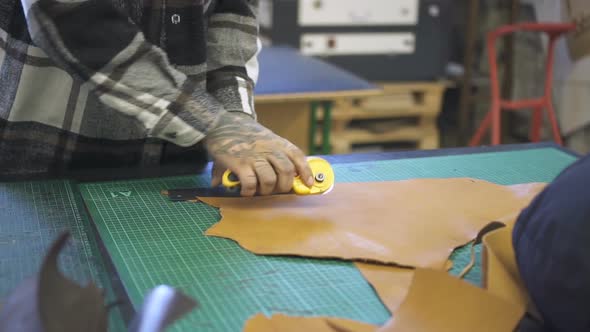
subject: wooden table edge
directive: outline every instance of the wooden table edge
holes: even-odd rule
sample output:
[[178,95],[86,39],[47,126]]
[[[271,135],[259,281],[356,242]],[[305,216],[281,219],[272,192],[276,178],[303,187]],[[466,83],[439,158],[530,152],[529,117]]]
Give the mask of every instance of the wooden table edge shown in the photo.
[[358,98],[376,96],[382,94],[383,89],[375,88],[376,89],[358,90],[345,90],[335,91],[317,92],[311,93],[307,92],[299,93],[289,93],[267,94],[259,94],[255,95],[255,102],[260,104],[267,103],[294,102],[328,101],[337,99]]

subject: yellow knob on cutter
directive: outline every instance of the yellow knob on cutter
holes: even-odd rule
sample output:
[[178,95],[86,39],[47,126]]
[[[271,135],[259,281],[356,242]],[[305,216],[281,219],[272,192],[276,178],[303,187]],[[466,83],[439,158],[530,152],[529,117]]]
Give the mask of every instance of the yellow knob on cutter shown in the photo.
[[[334,185],[335,181],[335,175],[331,166],[325,159],[317,157],[308,157],[307,160],[313,174],[314,179],[314,183],[310,188],[301,180],[299,176],[295,177],[293,184],[293,192],[298,195],[311,195],[324,194],[330,192]],[[227,188],[234,189],[240,185],[240,182],[237,176],[229,170],[224,172],[222,179],[222,184]]]
[[302,180],[298,177],[294,178],[293,191],[299,195],[309,195],[324,194],[330,192],[334,185],[335,181],[335,176],[331,165],[324,159],[317,157],[308,157],[308,164],[312,171],[314,179],[314,184],[310,187],[306,186]]

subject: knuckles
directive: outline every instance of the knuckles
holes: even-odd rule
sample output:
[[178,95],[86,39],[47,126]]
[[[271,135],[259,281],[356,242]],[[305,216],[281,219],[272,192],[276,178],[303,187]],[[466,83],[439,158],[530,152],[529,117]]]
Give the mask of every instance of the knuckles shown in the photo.
[[264,176],[260,181],[261,185],[266,187],[270,187],[275,185],[276,181],[276,176],[272,175]]

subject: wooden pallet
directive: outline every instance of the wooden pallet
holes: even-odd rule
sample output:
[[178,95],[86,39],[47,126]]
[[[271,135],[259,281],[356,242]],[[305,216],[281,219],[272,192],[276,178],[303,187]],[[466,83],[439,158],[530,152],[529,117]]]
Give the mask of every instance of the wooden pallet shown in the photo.
[[382,95],[356,100],[341,100],[334,105],[332,116],[332,128],[331,132],[332,154],[352,153],[353,146],[359,144],[383,144],[401,142],[410,142],[415,143],[417,149],[434,149],[439,147],[439,134],[436,121],[441,109],[444,91],[449,83],[444,81],[438,82],[413,83],[379,83],[383,90]]

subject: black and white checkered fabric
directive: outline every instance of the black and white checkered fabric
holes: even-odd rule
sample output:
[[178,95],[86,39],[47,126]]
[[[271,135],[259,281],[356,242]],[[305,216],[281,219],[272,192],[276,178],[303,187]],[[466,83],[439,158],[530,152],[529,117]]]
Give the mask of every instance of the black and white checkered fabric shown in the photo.
[[253,92],[258,73],[257,54],[261,47],[258,37],[257,0],[1,0],[0,5],[0,174],[45,173],[85,166],[150,165],[160,163],[168,146],[173,145],[169,150],[187,151],[195,148],[215,123],[220,112],[237,111],[254,115]]

